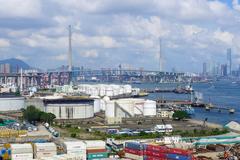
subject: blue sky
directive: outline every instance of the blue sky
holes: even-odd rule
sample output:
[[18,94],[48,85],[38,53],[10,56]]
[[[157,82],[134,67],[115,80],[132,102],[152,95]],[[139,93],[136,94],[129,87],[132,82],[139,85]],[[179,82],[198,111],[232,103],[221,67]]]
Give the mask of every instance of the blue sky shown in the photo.
[[1,59],[15,57],[23,60],[27,62],[32,66],[44,69],[49,68],[55,68],[63,64],[67,64],[68,36],[67,28],[70,23],[73,27],[73,64],[76,66],[83,66],[93,68],[103,68],[116,67],[120,64],[126,68],[138,68],[142,67],[149,70],[157,70],[159,66],[158,58],[159,46],[158,40],[160,36],[162,40],[162,49],[164,61],[164,70],[170,71],[174,67],[179,71],[185,71],[194,72],[201,71],[203,62],[213,63],[226,63],[226,49],[231,47],[233,54],[233,63],[235,69],[240,63],[240,6],[238,0],[221,0],[219,1],[211,0],[107,0],[18,0],[0,0],[0,49]]

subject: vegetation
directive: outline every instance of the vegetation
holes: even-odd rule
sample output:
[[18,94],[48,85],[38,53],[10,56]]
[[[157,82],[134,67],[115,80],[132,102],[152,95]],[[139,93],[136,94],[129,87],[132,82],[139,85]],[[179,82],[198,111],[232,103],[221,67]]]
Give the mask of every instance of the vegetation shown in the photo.
[[149,133],[141,132],[138,134],[131,135],[127,134],[118,135],[116,134],[107,134],[104,132],[98,131],[94,131],[90,132],[82,128],[74,127],[70,125],[59,125],[59,126],[55,126],[55,128],[59,127],[62,136],[83,139],[99,139],[104,140],[108,138],[114,138],[118,140],[122,140],[139,139],[149,139],[160,138],[167,135],[168,136],[181,135],[179,136],[186,137],[193,137],[210,136],[219,135],[228,133],[228,130],[224,129],[217,129],[219,128],[213,129],[204,129],[184,130],[177,130],[170,133],[164,134],[166,133]]
[[17,89],[16,93],[15,91],[15,96],[21,96],[21,94],[19,89]]
[[190,131],[186,130],[187,131],[179,130],[175,131],[171,134],[176,135],[181,135],[183,137],[196,137],[207,136],[211,136],[225,134],[229,132],[227,129],[220,129],[217,128],[213,129],[206,129],[208,130],[204,129],[199,130],[193,129],[195,130],[188,130]]
[[43,112],[38,109],[34,106],[30,105],[32,106],[28,106],[26,110],[23,110],[23,118],[28,121],[31,122],[49,122],[47,123],[52,124],[53,120],[57,117],[54,114],[50,113]]
[[175,111],[173,115],[173,118],[177,120],[183,120],[187,118],[191,118],[190,117],[186,111]]
[[3,124],[4,122],[4,121],[1,117],[0,119],[0,124]]

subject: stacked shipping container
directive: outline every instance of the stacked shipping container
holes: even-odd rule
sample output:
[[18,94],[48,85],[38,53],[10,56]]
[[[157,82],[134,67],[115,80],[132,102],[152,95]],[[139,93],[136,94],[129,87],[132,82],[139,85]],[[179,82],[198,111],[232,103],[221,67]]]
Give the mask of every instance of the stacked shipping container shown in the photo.
[[68,142],[64,142],[63,146],[64,146],[65,153],[70,154],[77,154],[81,160],[86,160],[86,144],[82,141],[70,141]]
[[33,151],[32,146],[29,142],[29,144],[27,143],[25,144],[12,144],[10,145],[11,151],[11,160],[32,160],[33,158]]
[[57,154],[57,148],[55,144],[53,143],[35,143],[34,145],[33,143],[34,151],[34,158],[52,157]]
[[190,151],[180,149],[165,147],[167,146],[159,146],[155,145],[143,144],[136,142],[126,142],[125,145],[125,150],[124,148],[126,158],[130,158],[135,160],[139,159],[148,160],[191,160],[193,159],[192,154]]
[[125,152],[125,157],[128,158],[135,160],[143,160],[144,156],[143,158],[144,152],[144,148],[143,144],[135,142],[127,142],[126,141],[124,150]]
[[108,153],[106,149],[106,143],[104,141],[98,140],[99,141],[93,140],[95,141],[85,141],[86,146],[87,158],[89,160],[99,159],[108,158]]

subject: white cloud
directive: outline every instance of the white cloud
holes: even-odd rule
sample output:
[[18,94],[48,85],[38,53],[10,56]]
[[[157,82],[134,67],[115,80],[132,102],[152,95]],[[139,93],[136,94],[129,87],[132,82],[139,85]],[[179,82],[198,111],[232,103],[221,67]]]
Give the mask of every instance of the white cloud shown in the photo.
[[183,26],[184,32],[186,37],[191,37],[203,31],[204,29],[199,27],[195,25],[185,25]]
[[0,17],[3,18],[21,17],[26,18],[35,18],[41,15],[41,2],[38,0],[4,0],[0,0]]
[[240,11],[240,6],[238,2],[238,0],[232,0],[232,5],[234,9]]
[[0,48],[9,47],[11,46],[9,45],[11,45],[9,40],[5,39],[0,39]]
[[65,53],[61,54],[60,54],[52,57],[52,59],[59,61],[63,61],[67,60],[67,54]]
[[[216,56],[220,54],[225,54],[226,47],[239,48],[240,30],[236,27],[240,25],[240,12],[235,11],[240,8],[237,0],[233,0],[233,9],[225,3],[219,1],[199,0],[186,0],[182,1],[178,0],[113,0],[70,0],[66,1],[52,0],[48,1],[32,0],[26,0],[23,4],[19,2],[21,0],[11,0],[2,2],[0,9],[0,18],[7,19],[12,18],[16,18],[16,24],[0,22],[0,36],[7,41],[0,42],[0,46],[9,46],[15,44],[11,49],[11,55],[17,54],[19,49],[29,52],[29,60],[39,60],[39,64],[45,64],[44,67],[49,65],[46,59],[50,58],[58,60],[59,62],[51,65],[59,65],[67,58],[65,54],[60,54],[56,56],[50,55],[47,53],[60,53],[67,52],[68,48],[68,32],[67,27],[71,23],[73,34],[72,40],[73,48],[73,53],[79,53],[74,56],[89,57],[93,57],[89,61],[96,62],[102,61],[107,56],[109,60],[108,65],[116,66],[116,62],[127,63],[136,57],[136,53],[139,53],[136,62],[137,65],[145,65],[146,68],[154,66],[154,54],[158,55],[159,46],[158,37],[162,38],[164,51],[166,60],[166,66],[177,65],[183,66],[190,61],[190,55],[202,61],[206,58],[206,54],[210,57]],[[44,25],[39,27],[39,21],[31,23],[24,21],[28,28],[18,28],[23,25],[17,21],[22,18],[34,18],[42,15]],[[177,58],[183,57],[183,60],[174,60]],[[102,58],[94,58],[99,56],[100,53]],[[8,27],[9,25],[11,29],[3,29]],[[86,57],[86,65],[88,60]]]
[[98,57],[98,53],[97,50],[88,50],[86,51],[80,52],[80,54],[82,57],[91,58],[97,58]]
[[231,45],[234,37],[235,36],[231,33],[226,31],[222,31],[218,29],[218,30],[214,32],[214,37],[215,39],[223,42],[228,45]]
[[21,60],[25,61],[29,59],[29,57],[21,55],[17,55],[16,58]]

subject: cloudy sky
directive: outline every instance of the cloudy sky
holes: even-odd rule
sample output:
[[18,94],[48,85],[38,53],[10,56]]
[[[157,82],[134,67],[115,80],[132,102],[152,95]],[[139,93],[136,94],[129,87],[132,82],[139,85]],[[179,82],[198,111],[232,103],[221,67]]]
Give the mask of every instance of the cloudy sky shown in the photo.
[[27,62],[32,66],[44,69],[49,68],[54,68],[63,64],[67,64],[68,38],[68,26],[70,23],[73,27],[73,64],[76,66],[82,66],[96,68],[116,67],[121,64],[126,67],[138,68],[142,67],[149,70],[157,70],[159,65],[158,59],[159,45],[159,36],[162,40],[162,49],[164,61],[164,69],[169,71],[174,67],[179,71],[201,71],[203,62],[220,63],[226,63],[226,49],[232,47],[234,68],[236,68],[240,62],[240,6],[238,0],[142,0],[23,0],[0,0],[0,49],[1,59],[15,57],[23,60]]

